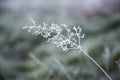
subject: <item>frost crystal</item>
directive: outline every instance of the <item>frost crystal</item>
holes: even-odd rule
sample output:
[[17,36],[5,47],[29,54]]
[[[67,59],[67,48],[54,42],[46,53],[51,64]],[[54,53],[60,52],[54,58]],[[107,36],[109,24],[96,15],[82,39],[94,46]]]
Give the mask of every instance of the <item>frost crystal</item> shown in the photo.
[[[24,29],[28,29],[28,32],[32,32],[32,34],[36,35],[34,36],[40,35],[44,37],[44,38],[48,38],[48,41],[46,42],[51,42],[53,44],[57,45],[57,47],[61,47],[65,52],[65,50],[74,49],[80,49],[81,47],[80,41],[82,37],[83,39],[85,34],[81,34],[82,29],[81,28],[80,26],[76,27],[74,26],[70,28],[68,25],[64,24],[59,25],[55,23],[52,23],[49,25],[43,22],[43,23],[42,25],[38,25],[38,27],[33,19],[31,19],[33,25],[31,26],[26,26],[22,28]],[[66,35],[62,34],[64,33],[68,35]]]

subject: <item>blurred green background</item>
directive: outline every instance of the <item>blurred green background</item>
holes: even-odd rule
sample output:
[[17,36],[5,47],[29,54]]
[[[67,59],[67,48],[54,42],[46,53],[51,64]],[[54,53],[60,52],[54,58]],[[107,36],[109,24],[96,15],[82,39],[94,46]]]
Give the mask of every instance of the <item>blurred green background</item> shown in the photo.
[[[0,80],[108,80],[108,79],[100,69],[92,62],[85,56],[81,53],[82,54],[78,54],[78,51],[74,50],[71,50],[67,52],[62,51],[61,49],[50,43],[46,43],[46,39],[40,36],[35,36],[29,33],[25,30],[20,29],[27,24],[31,25],[30,18],[32,18],[38,23],[36,24],[41,24],[43,21],[47,23],[53,22],[53,21],[59,24],[64,24],[62,23],[68,24],[72,26],[74,25],[76,26],[81,25],[83,31],[86,35],[81,44],[85,47],[89,54],[91,56],[95,59],[112,78],[114,80],[120,80],[120,62],[118,61],[120,57],[120,13],[119,15],[120,7],[120,0],[107,0],[105,3],[104,0],[0,0]],[[31,52],[34,55],[30,55]],[[36,57],[35,59],[33,58]]]

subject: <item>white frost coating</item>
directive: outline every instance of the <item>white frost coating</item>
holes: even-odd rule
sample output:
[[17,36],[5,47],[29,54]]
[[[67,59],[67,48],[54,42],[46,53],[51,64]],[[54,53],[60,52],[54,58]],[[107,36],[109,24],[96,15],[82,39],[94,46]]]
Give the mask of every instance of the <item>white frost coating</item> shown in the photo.
[[[31,20],[32,24],[34,25],[30,26],[26,26],[21,28],[24,29],[28,29],[28,32],[32,32],[32,34],[36,35],[34,36],[40,35],[44,37],[44,38],[48,38],[48,41],[46,42],[51,42],[51,43],[56,45],[57,47],[61,47],[63,51],[65,51],[71,49],[78,49],[80,51],[89,58],[92,62],[98,66],[101,70],[109,79],[109,80],[113,80],[111,78],[103,68],[90,56],[89,55],[81,45],[81,39],[84,38],[85,34],[82,34],[82,30],[80,26],[76,27],[77,26],[69,27],[68,25],[64,24],[59,25],[55,23],[47,24],[43,22],[43,24],[41,25],[36,25],[35,21],[32,19]],[[67,32],[67,36],[66,34]]]
[[[82,31],[80,27],[79,26],[77,27],[73,26],[72,28],[69,28],[68,25],[64,24],[59,25],[55,23],[52,23],[49,25],[43,22],[43,24],[41,25],[36,26],[38,25],[36,25],[34,20],[32,18],[31,20],[33,25],[31,26],[27,26],[27,24],[24,28],[23,26],[22,29],[28,29],[29,34],[31,31],[33,35],[34,34],[35,36],[40,35],[44,37],[44,38],[48,38],[48,41],[46,42],[50,42],[57,45],[57,47],[61,47],[63,50],[64,51],[70,49],[80,49],[81,47],[80,41],[82,37],[83,39],[85,35],[86,34],[81,34],[81,30]],[[67,34],[66,36],[63,34],[62,33],[64,29]],[[55,33],[54,34],[54,35],[51,34]]]

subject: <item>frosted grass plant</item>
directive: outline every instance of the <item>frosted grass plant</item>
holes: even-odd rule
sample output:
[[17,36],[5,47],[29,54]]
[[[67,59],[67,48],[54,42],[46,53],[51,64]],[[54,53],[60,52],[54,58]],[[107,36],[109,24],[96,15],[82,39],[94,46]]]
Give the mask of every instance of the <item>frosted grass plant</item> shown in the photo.
[[[32,33],[32,34],[36,36],[39,35],[43,36],[44,38],[48,38],[48,41],[46,41],[56,45],[58,47],[62,48],[63,51],[68,51],[66,50],[74,49],[79,50],[79,54],[81,52],[85,55],[98,67],[99,67],[100,70],[107,76],[109,80],[113,80],[112,79],[104,69],[91,57],[83,47],[82,45],[81,47],[81,39],[83,39],[85,35],[86,34],[82,34],[82,30],[80,26],[76,27],[77,26],[69,27],[68,25],[64,24],[59,25],[55,23],[47,24],[43,22],[43,24],[41,25],[36,25],[36,23],[32,18],[31,21],[33,25],[29,26],[27,24],[24,28],[23,26],[22,29],[28,29],[29,34],[31,31]],[[66,33],[68,34],[63,34]]]

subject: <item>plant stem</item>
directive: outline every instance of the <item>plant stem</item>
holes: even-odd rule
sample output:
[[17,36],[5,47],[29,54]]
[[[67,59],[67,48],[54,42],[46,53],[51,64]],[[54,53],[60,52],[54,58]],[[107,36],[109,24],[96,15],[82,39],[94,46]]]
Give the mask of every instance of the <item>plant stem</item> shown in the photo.
[[108,80],[112,80],[112,79],[104,69],[92,58],[82,47],[80,50],[81,51],[85,54],[83,55],[85,55],[95,64],[96,64],[98,68],[99,66],[99,69],[110,79]]

